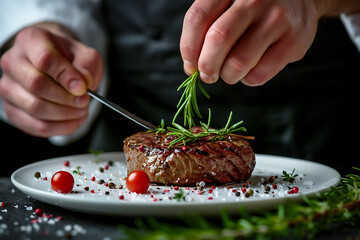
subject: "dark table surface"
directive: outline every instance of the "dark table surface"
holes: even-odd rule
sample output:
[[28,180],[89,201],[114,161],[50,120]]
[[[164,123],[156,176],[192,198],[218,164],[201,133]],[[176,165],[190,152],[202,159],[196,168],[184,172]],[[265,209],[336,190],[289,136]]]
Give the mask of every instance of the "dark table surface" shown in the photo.
[[[118,239],[123,239],[124,237],[118,226],[122,224],[133,226],[134,222],[133,218],[116,217],[100,216],[80,213],[67,210],[38,201],[22,193],[11,183],[10,178],[2,177],[0,180],[0,203],[3,202],[4,206],[0,208],[0,239],[81,239],[103,240]],[[330,231],[323,232],[317,239],[334,239],[360,240],[360,226],[354,226],[342,225],[333,227]],[[39,208],[42,210],[47,217],[38,218],[35,214],[35,210]]]

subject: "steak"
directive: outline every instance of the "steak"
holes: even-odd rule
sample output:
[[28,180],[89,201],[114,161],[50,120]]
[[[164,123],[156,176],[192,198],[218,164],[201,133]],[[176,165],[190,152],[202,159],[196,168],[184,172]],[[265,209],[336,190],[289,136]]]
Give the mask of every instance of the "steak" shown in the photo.
[[222,140],[212,141],[212,137],[201,138],[184,146],[177,145],[169,147],[170,142],[178,137],[164,133],[146,132],[138,132],[129,137],[124,140],[124,153],[126,157],[127,173],[137,170],[143,170],[148,174],[152,183],[171,185],[193,185],[198,182],[202,181],[213,184],[221,184],[235,182],[246,181],[252,174],[256,162],[254,153],[246,137],[234,134],[227,136]]

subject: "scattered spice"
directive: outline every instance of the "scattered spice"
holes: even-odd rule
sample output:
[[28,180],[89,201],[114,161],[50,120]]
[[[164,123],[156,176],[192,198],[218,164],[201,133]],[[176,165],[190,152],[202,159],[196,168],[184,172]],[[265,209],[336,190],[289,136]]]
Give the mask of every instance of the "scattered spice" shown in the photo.
[[43,211],[39,208],[38,207],[35,211],[35,215],[39,217],[41,217],[43,215]]
[[64,166],[69,167],[70,166],[70,162],[69,161],[65,161],[64,164]]
[[41,177],[41,173],[39,172],[35,172],[34,175],[35,179],[36,177],[37,179]]

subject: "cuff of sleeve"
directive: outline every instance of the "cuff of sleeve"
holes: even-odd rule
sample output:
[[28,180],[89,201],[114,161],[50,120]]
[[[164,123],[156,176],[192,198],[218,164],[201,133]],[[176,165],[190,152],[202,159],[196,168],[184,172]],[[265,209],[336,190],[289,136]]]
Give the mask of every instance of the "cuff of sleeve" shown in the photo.
[[345,15],[347,14],[342,14],[340,17],[349,36],[359,51],[360,53],[360,13],[356,13],[358,14]]

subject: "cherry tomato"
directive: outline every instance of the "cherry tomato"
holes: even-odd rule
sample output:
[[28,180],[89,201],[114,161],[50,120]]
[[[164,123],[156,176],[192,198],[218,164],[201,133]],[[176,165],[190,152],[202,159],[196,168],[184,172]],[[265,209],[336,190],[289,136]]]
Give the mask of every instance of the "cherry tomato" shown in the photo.
[[61,193],[68,193],[73,189],[74,183],[74,179],[72,175],[68,172],[66,171],[57,171],[53,176],[51,180],[51,188],[55,191]]
[[150,179],[146,172],[145,172],[141,170],[137,170],[132,172],[128,175],[128,176],[126,180],[126,184],[129,190],[129,191],[138,193],[145,193],[148,189],[150,185]]

